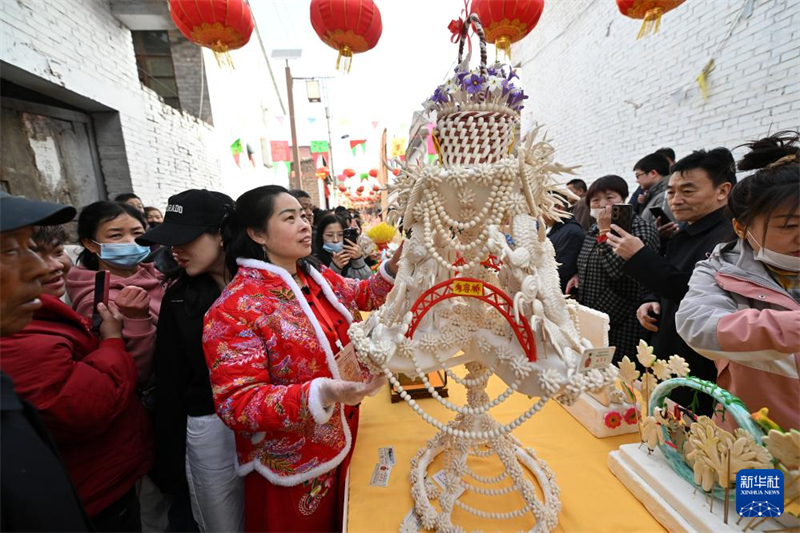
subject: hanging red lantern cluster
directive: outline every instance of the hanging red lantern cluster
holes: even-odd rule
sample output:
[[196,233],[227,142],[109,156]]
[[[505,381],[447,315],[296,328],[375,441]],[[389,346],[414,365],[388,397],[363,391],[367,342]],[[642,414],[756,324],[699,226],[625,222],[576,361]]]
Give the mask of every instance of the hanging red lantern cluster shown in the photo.
[[241,48],[249,41],[254,27],[254,22],[250,8],[245,0],[169,0],[169,8],[172,19],[179,30],[187,39],[199,45],[209,48],[215,52],[218,62],[226,62],[232,65],[227,52]]
[[510,62],[511,56],[511,44],[524,38],[534,29],[540,18],[544,8],[544,0],[473,0],[470,10],[478,15],[483,26],[487,42],[493,42],[498,52],[503,51]]
[[312,0],[310,6],[310,15],[313,28],[322,41],[339,52],[336,64],[336,68],[349,72],[351,66],[353,54],[365,52],[371,49],[377,44],[382,32],[382,23],[380,13],[373,0]]
[[661,16],[665,13],[681,5],[686,0],[617,0],[617,4],[621,13],[626,16],[635,19],[642,19],[643,23],[637,36],[638,39],[646,35],[652,31],[653,35],[659,31]]

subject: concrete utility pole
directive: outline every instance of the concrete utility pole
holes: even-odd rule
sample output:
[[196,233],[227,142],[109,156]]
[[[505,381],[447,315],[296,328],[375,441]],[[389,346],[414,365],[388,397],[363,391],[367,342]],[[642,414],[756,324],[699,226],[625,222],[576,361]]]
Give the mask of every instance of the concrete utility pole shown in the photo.
[[287,87],[289,113],[290,121],[292,146],[293,158],[294,174],[289,176],[291,189],[302,189],[302,176],[299,145],[298,147],[293,94],[293,80],[289,63],[287,58],[286,63],[285,71]]

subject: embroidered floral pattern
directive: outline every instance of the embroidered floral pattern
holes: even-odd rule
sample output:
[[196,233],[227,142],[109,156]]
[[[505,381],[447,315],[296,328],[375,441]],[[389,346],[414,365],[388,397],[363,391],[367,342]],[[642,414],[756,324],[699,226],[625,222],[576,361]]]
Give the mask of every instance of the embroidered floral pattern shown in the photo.
[[[309,403],[312,379],[331,376],[326,354],[323,350],[312,323],[285,279],[269,270],[242,266],[234,279],[207,313],[204,326],[204,350],[211,372],[212,391],[219,416],[236,434],[238,461],[242,466],[256,461],[278,476],[319,475],[320,470],[346,447],[346,439],[339,405],[325,424],[316,423]],[[321,283],[328,283],[341,304],[354,317],[359,309],[369,310],[382,304],[393,285],[379,274],[365,281],[344,279],[327,269],[323,269]],[[326,490],[323,477],[323,488],[309,492],[302,507],[308,512],[314,512]]]

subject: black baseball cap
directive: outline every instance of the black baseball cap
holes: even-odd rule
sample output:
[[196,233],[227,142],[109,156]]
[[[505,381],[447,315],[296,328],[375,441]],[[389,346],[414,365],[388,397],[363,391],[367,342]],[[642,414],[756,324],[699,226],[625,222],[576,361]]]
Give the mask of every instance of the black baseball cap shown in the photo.
[[0,232],[10,231],[33,225],[57,225],[66,223],[72,220],[78,211],[73,207],[54,203],[28,199],[21,196],[15,196],[0,190]]
[[191,189],[170,197],[165,211],[163,223],[152,229],[136,239],[137,243],[146,246],[156,244],[171,246],[186,244],[194,240],[208,230],[219,229],[226,216],[233,211],[234,203],[233,199],[226,195],[218,192],[205,190]]

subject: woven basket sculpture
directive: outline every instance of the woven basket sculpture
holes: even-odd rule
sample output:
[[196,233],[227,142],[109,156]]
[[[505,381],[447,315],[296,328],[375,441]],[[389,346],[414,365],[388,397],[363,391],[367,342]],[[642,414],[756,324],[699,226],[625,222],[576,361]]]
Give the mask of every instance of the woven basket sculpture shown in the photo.
[[[519,121],[519,114],[506,106],[493,103],[458,104],[437,113],[437,125],[434,131],[438,144],[442,164],[446,167],[453,166],[467,166],[482,163],[494,163],[509,154],[513,144],[515,130]],[[487,55],[485,34],[479,21],[473,22],[473,26],[480,40],[480,72],[483,77],[487,75]],[[458,65],[462,63],[464,45],[469,24],[464,24],[462,38],[459,46]]]

